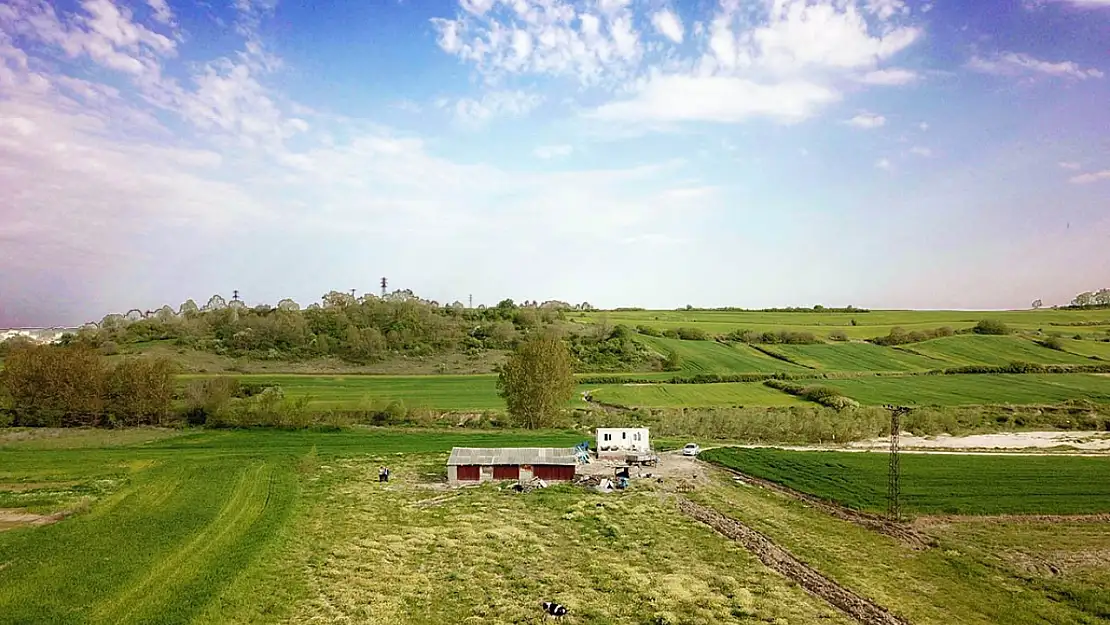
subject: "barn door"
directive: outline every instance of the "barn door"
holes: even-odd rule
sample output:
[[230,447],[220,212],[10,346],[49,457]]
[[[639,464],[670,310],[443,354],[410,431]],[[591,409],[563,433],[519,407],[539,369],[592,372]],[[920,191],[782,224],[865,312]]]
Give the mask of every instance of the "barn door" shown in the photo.
[[519,465],[495,465],[493,468],[493,479],[498,480],[515,480],[519,479]]
[[575,466],[551,465],[535,465],[533,469],[534,476],[541,479],[552,481],[569,481],[574,479],[575,471]]
[[480,477],[480,467],[476,465],[461,465],[456,468],[457,479],[461,481],[479,481]]

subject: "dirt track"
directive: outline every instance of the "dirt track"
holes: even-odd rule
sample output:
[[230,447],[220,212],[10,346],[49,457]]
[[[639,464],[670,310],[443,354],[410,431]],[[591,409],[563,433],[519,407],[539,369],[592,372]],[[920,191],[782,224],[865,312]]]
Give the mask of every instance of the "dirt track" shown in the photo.
[[722,534],[740,543],[770,568],[796,582],[809,592],[823,599],[865,625],[909,625],[908,621],[891,613],[886,609],[842,586],[795,558],[791,553],[775,544],[771,539],[739,522],[712,509],[693,502],[685,498],[680,498],[677,503],[681,511],[691,517],[711,527]]

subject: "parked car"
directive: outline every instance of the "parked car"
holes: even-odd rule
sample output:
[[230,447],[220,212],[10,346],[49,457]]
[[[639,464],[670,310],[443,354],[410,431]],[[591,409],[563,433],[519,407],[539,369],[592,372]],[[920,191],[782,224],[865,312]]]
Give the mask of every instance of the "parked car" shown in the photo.
[[682,454],[685,456],[697,456],[700,451],[699,446],[695,443],[687,443],[682,450]]

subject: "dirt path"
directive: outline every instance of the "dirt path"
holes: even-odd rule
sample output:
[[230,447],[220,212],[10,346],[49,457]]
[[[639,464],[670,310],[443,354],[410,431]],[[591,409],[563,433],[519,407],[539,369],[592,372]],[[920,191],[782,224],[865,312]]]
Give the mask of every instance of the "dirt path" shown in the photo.
[[909,625],[908,621],[891,613],[885,608],[857,594],[833,581],[794,557],[790,552],[774,543],[770,538],[717,511],[681,497],[678,501],[679,509],[687,515],[709,526],[729,538],[738,542],[762,561],[765,565],[801,585],[805,590],[829,603],[864,625]]
[[936,545],[935,539],[913,527],[903,524],[893,522],[881,516],[850,509],[771,481],[756,477],[725,467],[713,464],[713,467],[729,473],[750,484],[754,484],[804,502],[817,508],[834,517],[851,522],[869,529],[892,537],[916,550],[922,550]]

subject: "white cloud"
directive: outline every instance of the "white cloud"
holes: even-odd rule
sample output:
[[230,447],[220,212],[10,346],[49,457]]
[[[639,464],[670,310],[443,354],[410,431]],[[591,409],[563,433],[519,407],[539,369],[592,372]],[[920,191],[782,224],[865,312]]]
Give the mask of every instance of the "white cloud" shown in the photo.
[[797,122],[809,117],[818,106],[837,100],[838,96],[835,92],[815,84],[803,82],[788,82],[766,85],[738,78],[720,77],[697,77],[681,75],[656,76],[646,83],[632,98],[603,104],[589,115],[593,118],[623,123],[682,121],[704,121],[732,123],[756,117],[768,117],[784,123]]
[[[480,5],[464,0],[453,19],[433,18],[440,49],[471,64],[492,89],[501,89],[525,76],[551,76],[572,78],[585,86],[603,88],[612,100],[595,108],[589,115],[609,119],[627,111],[631,122],[710,121],[732,123],[760,116],[795,121],[814,115],[823,105],[840,99],[842,91],[852,82],[868,85],[903,85],[917,79],[911,70],[877,67],[921,39],[922,29],[910,23],[911,14],[902,0],[781,0],[744,6],[732,0],[723,0],[709,20],[693,22],[691,42],[679,17],[670,9],[645,10],[627,1],[605,0],[597,4],[571,0],[486,0]],[[662,37],[645,44],[637,27],[646,23]],[[668,86],[692,87],[693,94],[662,92]],[[702,102],[709,95],[742,98],[724,102]]]
[[456,120],[465,126],[480,127],[496,117],[523,117],[536,108],[543,101],[540,96],[519,91],[495,91],[486,93],[480,100],[468,98],[462,98],[456,101],[453,108]]
[[1070,178],[1069,181],[1074,184],[1087,184],[1096,182],[1102,180],[1110,179],[1110,170],[1101,170],[1103,171],[1081,174]]
[[172,24],[174,19],[173,13],[166,0],[146,0],[147,5],[149,6],[153,14],[154,19],[159,22],[165,24]]
[[872,129],[884,126],[886,122],[886,118],[880,115],[865,112],[855,116],[843,123],[862,129]]
[[888,68],[890,69],[875,70],[867,73],[856,79],[859,82],[866,84],[875,85],[894,86],[908,84],[915,81],[918,77],[916,73],[912,71],[899,68]]
[[1034,74],[1039,74],[1083,80],[1093,78],[1101,78],[1105,75],[1100,70],[1093,68],[1084,69],[1076,63],[1069,61],[1053,62],[1041,60],[1023,53],[1004,52],[991,57],[973,56],[966,64],[966,68],[977,72],[1003,76],[1016,76]]
[[930,148],[919,146],[915,146],[909,151],[913,154],[927,158],[932,156],[932,151]]
[[920,122],[918,126],[921,131],[927,131],[930,127],[928,123],[926,122]]
[[657,33],[664,36],[675,43],[682,43],[684,36],[684,29],[680,19],[672,10],[665,9],[654,13],[651,17],[651,21]]
[[1058,163],[1059,167],[1065,169],[1069,169],[1074,170],[1080,168],[1080,164],[1076,162],[1071,162],[1063,161]]
[[573,146],[565,144],[559,144],[557,145],[551,145],[539,146],[532,152],[536,157],[542,159],[551,159],[569,156],[573,151]]
[[884,170],[889,171],[892,169],[892,165],[887,158],[879,158],[875,163],[875,167]]
[[1110,7],[1110,0],[1053,0],[1056,2],[1069,4],[1083,8],[1103,8]]

